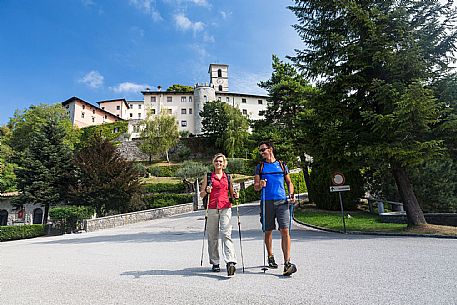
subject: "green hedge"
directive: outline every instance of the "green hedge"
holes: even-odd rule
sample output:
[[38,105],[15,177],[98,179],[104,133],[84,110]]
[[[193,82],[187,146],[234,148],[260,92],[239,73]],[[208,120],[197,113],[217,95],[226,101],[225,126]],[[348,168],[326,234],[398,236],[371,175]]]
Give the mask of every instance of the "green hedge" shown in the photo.
[[181,167],[179,166],[175,165],[172,165],[168,166],[152,166],[148,168],[148,172],[153,176],[160,177],[175,177],[176,175],[176,171]]
[[145,201],[148,207],[151,208],[156,208],[170,206],[174,205],[187,203],[191,203],[193,200],[192,194],[162,194],[158,193],[160,194],[150,194],[145,197]]
[[62,206],[58,207],[50,208],[49,215],[53,222],[60,222],[63,227],[61,229],[65,232],[70,233],[80,227],[84,219],[90,219],[95,212],[95,211],[92,207],[80,206]]
[[[303,171],[298,172],[300,173],[291,173],[290,176],[292,182],[294,186],[294,193],[297,194],[307,192],[306,184],[304,179],[304,175]],[[287,192],[287,186],[285,186],[286,190]]]
[[260,199],[260,192],[256,192],[253,185],[252,185],[247,188],[243,190],[241,190],[239,195],[240,197],[240,202],[243,203],[247,203],[257,201],[261,200]]
[[187,188],[186,184],[182,183],[155,183],[153,184],[145,184],[144,187],[145,192],[152,193],[166,193],[181,194],[186,192]]
[[40,224],[33,225],[29,225],[9,226],[0,226],[0,241],[16,240],[20,239],[31,238],[45,235],[44,226]]

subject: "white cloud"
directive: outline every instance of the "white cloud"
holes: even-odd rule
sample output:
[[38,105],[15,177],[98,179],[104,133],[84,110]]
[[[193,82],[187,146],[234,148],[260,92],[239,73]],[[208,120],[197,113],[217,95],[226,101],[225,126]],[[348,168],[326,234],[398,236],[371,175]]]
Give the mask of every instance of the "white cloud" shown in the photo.
[[232,12],[220,11],[220,13],[223,19],[225,20],[229,18],[232,14]]
[[206,32],[205,32],[203,36],[203,41],[209,43],[214,43],[215,41],[215,40],[214,36],[210,35]]
[[156,9],[154,0],[129,0],[129,4],[134,7],[151,16],[152,19],[157,22],[163,20],[162,16],[161,16],[159,11]]
[[92,0],[81,0],[81,1],[83,5],[83,6],[88,7],[96,5],[94,4],[96,3]]
[[197,21],[199,22],[193,22],[183,14],[177,14],[179,15],[175,15],[175,24],[177,28],[183,31],[192,30],[195,34],[195,32],[203,30],[205,26],[203,22]]
[[102,86],[104,81],[104,77],[97,71],[93,70],[88,73],[80,79],[79,80],[80,83],[84,83],[85,84],[92,88],[98,88]]
[[206,0],[191,0],[189,1],[197,5],[202,6],[209,6],[208,1]]
[[145,89],[150,86],[143,84],[138,84],[130,82],[124,82],[119,84],[115,87],[110,87],[110,89],[116,93],[137,93]]

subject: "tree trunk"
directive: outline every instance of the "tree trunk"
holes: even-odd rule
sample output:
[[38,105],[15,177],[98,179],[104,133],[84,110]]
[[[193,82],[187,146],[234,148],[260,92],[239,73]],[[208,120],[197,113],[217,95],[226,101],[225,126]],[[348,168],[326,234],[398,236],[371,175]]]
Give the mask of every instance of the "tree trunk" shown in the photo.
[[407,216],[407,220],[408,226],[414,226],[423,225],[427,224],[422,210],[420,206],[414,193],[413,187],[410,181],[407,173],[404,167],[395,161],[392,165],[392,170],[395,181]]
[[166,152],[166,157],[167,163],[170,163],[169,158],[168,149]]
[[48,221],[48,218],[50,206],[49,203],[46,203],[44,206],[45,210],[44,208],[44,213],[42,221],[42,224],[46,225]]

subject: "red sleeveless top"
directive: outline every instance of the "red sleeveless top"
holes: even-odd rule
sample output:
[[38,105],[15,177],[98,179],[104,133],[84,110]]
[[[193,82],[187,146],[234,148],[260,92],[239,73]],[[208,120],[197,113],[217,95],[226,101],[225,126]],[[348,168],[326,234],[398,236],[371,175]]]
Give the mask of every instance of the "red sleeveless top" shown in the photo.
[[228,181],[226,173],[224,172],[220,180],[213,171],[212,172],[211,177],[211,184],[212,188],[209,199],[210,198],[208,206],[209,209],[224,209],[231,208],[231,204],[229,198]]

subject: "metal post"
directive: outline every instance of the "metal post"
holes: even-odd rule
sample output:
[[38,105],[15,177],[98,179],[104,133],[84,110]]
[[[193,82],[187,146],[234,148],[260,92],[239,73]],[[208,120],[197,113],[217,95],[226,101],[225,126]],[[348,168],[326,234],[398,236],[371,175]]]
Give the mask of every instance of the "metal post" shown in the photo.
[[342,216],[343,224],[343,231],[346,235],[346,229],[344,217],[343,203],[341,195],[341,192],[338,192],[340,203]]

